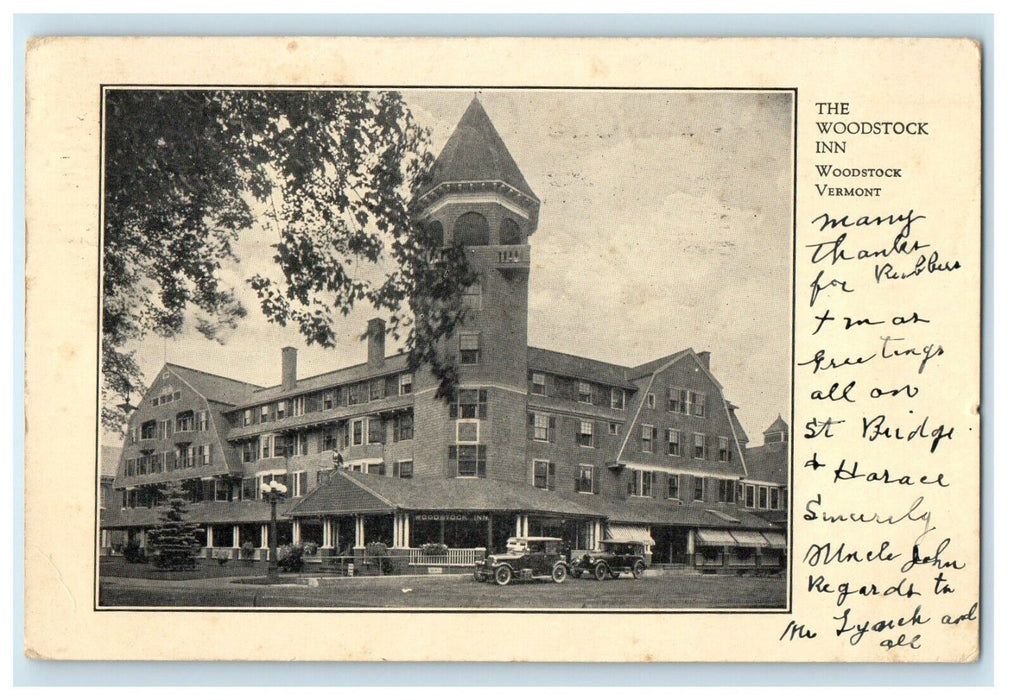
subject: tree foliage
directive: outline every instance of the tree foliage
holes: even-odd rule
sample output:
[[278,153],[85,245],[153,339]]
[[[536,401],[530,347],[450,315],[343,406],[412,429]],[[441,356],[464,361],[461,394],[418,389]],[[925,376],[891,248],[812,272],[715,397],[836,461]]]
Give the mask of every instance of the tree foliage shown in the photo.
[[165,506],[159,517],[159,525],[150,531],[149,536],[150,547],[156,552],[154,563],[159,568],[173,570],[193,569],[196,565],[197,550],[200,545],[198,534],[201,529],[199,524],[187,519],[187,502],[184,491],[178,482],[165,482],[160,491]]
[[388,314],[388,329],[396,339],[404,338],[411,369],[429,364],[440,379],[440,395],[447,395],[456,383],[454,364],[441,353],[441,339],[449,337],[463,313],[460,294],[474,280],[461,249],[446,249],[416,229],[412,198],[432,165],[428,132],[416,123],[399,93],[331,90],[116,90],[107,91],[105,100],[102,361],[104,399],[102,419],[107,429],[121,430],[126,416],[117,399],[141,388],[143,379],[130,345],[152,334],[171,337],[180,333],[189,317],[206,337],[219,339],[247,315],[235,288],[223,281],[223,264],[239,261],[238,236],[256,225],[268,225],[276,234],[272,270],[249,270],[246,281],[256,293],[263,314],[274,323],[296,326],[307,342],[329,347],[336,344],[335,319],[366,303]]

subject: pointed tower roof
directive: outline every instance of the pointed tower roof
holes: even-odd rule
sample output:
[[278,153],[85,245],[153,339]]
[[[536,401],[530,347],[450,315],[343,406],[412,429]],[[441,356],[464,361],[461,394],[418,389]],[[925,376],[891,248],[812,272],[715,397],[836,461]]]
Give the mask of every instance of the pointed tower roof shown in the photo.
[[456,188],[468,183],[472,190],[479,182],[485,186],[481,189],[508,190],[528,201],[529,206],[538,207],[538,199],[526,181],[520,170],[476,96],[471,102],[435,162],[429,180],[417,197],[420,202],[435,197],[439,192]]
[[789,428],[787,424],[779,413],[779,415],[769,428],[764,431],[765,435],[776,433],[787,433]]

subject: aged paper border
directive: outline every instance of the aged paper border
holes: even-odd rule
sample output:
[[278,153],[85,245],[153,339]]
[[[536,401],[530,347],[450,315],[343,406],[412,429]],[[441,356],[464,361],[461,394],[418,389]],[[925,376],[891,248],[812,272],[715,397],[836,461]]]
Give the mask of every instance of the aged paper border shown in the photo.
[[[609,48],[610,60],[604,64],[606,75],[599,77],[609,83],[608,75],[613,64],[612,61],[616,60],[621,72],[624,67],[629,70],[638,62],[638,52],[648,46],[654,43],[654,47],[646,49],[649,54],[653,51],[661,48],[661,44],[647,40],[632,42],[626,42],[621,46],[613,43]],[[701,649],[698,643],[698,650],[696,656],[684,657],[676,650],[669,648],[659,655],[655,656],[643,649],[639,652],[630,649],[635,652],[621,655],[624,660],[639,660],[660,659],[658,660],[681,658],[710,658],[726,660],[734,660],[740,657],[735,654],[729,654],[729,649],[721,647],[706,649]],[[448,653],[439,657],[427,656],[424,647],[414,646],[408,645],[401,650],[406,654],[400,658],[450,658],[454,659],[481,658],[470,654],[467,645],[449,644],[444,650]],[[197,652],[191,658],[271,658],[271,649],[266,646],[261,647],[256,650],[244,650],[244,653],[238,653],[234,656],[211,653],[205,654],[205,650],[191,650]],[[286,66],[282,66],[281,72],[288,80],[282,79],[283,82],[296,82],[299,76],[306,74]],[[51,651],[56,655],[62,656],[66,654],[72,656],[76,655],[72,648],[54,648],[45,650],[37,648],[34,650],[46,656],[45,651]],[[224,627],[229,624],[222,624],[221,615],[215,614],[205,614],[206,619],[201,621],[207,623],[214,627]],[[28,533],[29,539],[29,549],[31,549],[31,541],[33,533],[32,528],[33,523],[31,510],[38,504],[29,499],[29,509],[28,507],[29,525]],[[372,651],[368,647],[363,649],[364,655],[352,655],[345,658],[376,658],[377,648],[372,646]],[[138,39],[133,40],[124,40],[123,44],[132,44],[131,49],[140,48],[140,52],[144,52],[144,40]],[[746,43],[752,44],[751,50],[763,53],[764,49],[762,47],[765,42],[756,39],[755,41]],[[266,46],[270,46],[272,41],[274,44],[273,49],[281,54],[281,48],[278,43],[286,40],[277,39],[275,40],[262,40]],[[28,321],[29,325],[29,337],[32,337],[32,325],[38,317],[32,315],[31,301],[30,300]],[[177,613],[173,616],[179,616],[183,624],[190,625],[193,621],[192,617],[185,613]],[[565,70],[579,72],[587,69],[587,66],[575,65],[567,65]],[[587,655],[567,655],[559,659],[584,660],[589,660]],[[514,656],[509,650],[506,655],[492,658],[529,658],[527,654],[520,656]],[[639,646],[645,640],[640,638],[642,635],[636,635],[630,641]],[[364,80],[355,80],[354,82],[362,84],[370,83],[372,84],[381,83],[384,81]],[[87,240],[79,238],[78,243],[82,245],[82,250],[87,249]],[[301,38],[300,43],[304,44],[314,45],[316,40],[302,40]],[[304,658],[334,658],[332,654],[316,657],[312,655]],[[407,40],[394,40],[394,44],[403,44],[412,43]],[[64,584],[70,594],[72,584],[76,591],[76,584],[72,581],[70,585]],[[611,620],[611,622],[616,622],[619,629],[623,627],[623,620]],[[93,651],[98,656],[104,656],[105,649]],[[736,84],[736,81],[722,80],[721,83]],[[31,621],[31,602],[29,599],[28,613]],[[75,352],[72,355],[77,353],[77,348],[72,344],[69,349]],[[32,566],[29,562],[29,580],[31,581]],[[275,641],[278,641],[284,638],[284,633],[283,631]],[[782,84],[786,81],[782,80],[780,81],[775,81],[771,84]],[[312,80],[309,82],[333,82],[333,80],[316,81]],[[145,658],[144,652],[139,651],[140,656],[137,658]],[[227,45],[233,40],[220,40]],[[645,637],[654,639],[649,633],[645,633]],[[33,271],[29,262],[29,276]],[[30,390],[35,389],[35,385],[29,384]],[[79,204],[76,200],[71,206],[75,207]],[[276,623],[274,626],[280,629],[283,626]],[[398,656],[389,657],[385,654],[385,658],[399,658]],[[514,653],[518,653],[521,649],[515,648]],[[229,80],[220,82],[242,82]],[[29,440],[28,448],[32,447],[31,441]],[[706,616],[700,616],[703,623]],[[506,42],[500,42],[501,46],[505,46]],[[351,44],[356,44],[360,41],[352,41]],[[517,80],[511,80],[510,83],[517,83]],[[134,642],[139,642],[143,640],[133,639]],[[569,633],[566,639],[572,639]],[[714,656],[709,651],[717,652]],[[184,658],[189,656],[184,651]],[[510,50],[507,48],[507,54],[510,55]],[[290,74],[285,72],[289,70],[293,71]],[[596,70],[596,66],[592,66],[592,70]],[[142,82],[152,82],[149,79]],[[623,82],[629,84],[629,79]],[[98,641],[91,638],[91,642]],[[376,644],[380,640],[373,640]],[[182,41],[187,44],[187,39]],[[65,345],[63,350],[68,350]],[[615,658],[620,661],[620,656]],[[238,72],[243,73],[242,68]],[[94,356],[91,360],[94,364]],[[31,406],[31,400],[29,397],[29,403]],[[66,570],[60,573],[68,573]],[[260,83],[264,81],[253,81]],[[252,651],[252,653],[245,653],[248,651]],[[115,647],[121,650],[122,647]],[[31,172],[28,177],[31,178]],[[28,395],[31,396],[31,390]],[[714,644],[714,640],[710,643]],[[612,651],[616,651],[615,647]],[[470,72],[477,72],[473,70]],[[29,98],[31,101],[31,94]],[[111,657],[115,656],[110,654]],[[31,64],[31,58],[29,62]]]

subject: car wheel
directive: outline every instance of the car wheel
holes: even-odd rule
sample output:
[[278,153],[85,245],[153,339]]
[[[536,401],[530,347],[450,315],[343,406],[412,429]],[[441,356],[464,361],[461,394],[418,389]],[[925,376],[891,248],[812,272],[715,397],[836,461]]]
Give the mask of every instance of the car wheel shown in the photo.
[[559,584],[564,582],[568,574],[568,568],[563,562],[555,564],[552,570],[552,578],[553,582]]
[[598,562],[595,567],[594,571],[594,575],[597,581],[604,581],[609,573],[608,566],[603,562]]
[[486,575],[478,570],[473,572],[474,579],[478,582],[482,583],[486,582]]
[[512,579],[512,571],[510,567],[506,565],[502,565],[495,570],[494,579],[497,585],[504,586],[510,583]]
[[642,577],[645,570],[645,565],[639,561],[634,564],[632,572],[635,579],[639,579]]

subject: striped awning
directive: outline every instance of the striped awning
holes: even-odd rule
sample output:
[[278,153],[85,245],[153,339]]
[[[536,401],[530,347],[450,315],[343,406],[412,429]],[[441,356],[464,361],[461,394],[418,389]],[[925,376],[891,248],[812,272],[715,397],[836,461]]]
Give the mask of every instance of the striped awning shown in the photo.
[[652,537],[649,528],[641,526],[609,524],[606,528],[606,539],[610,540],[632,542],[638,542],[653,547],[656,543]]
[[696,542],[701,545],[712,546],[738,546],[737,542],[728,531],[701,528],[696,531]]
[[729,532],[740,546],[761,547],[768,547],[769,543],[759,531],[742,531],[734,530]]
[[785,534],[778,532],[764,532],[762,534],[769,546],[776,548],[786,548],[787,543]]

